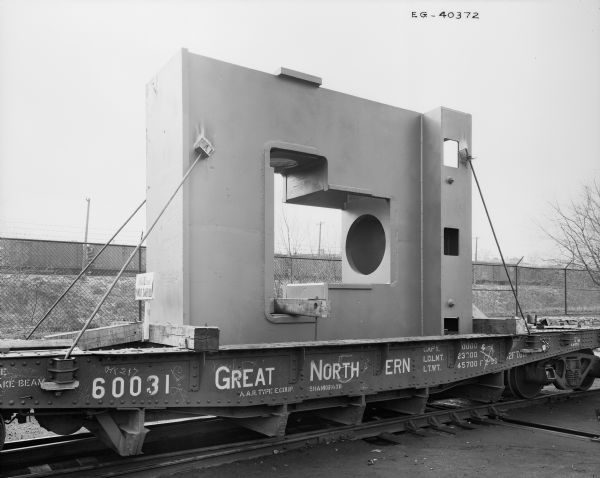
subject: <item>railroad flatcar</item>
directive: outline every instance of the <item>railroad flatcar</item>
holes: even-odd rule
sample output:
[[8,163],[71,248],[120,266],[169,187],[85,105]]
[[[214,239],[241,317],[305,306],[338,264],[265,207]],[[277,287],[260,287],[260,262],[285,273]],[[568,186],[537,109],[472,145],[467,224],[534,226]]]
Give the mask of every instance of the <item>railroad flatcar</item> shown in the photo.
[[[532,397],[548,382],[565,389],[587,389],[600,373],[600,366],[592,351],[600,345],[599,328],[538,329],[520,319],[473,319],[471,287],[471,115],[443,107],[423,114],[324,89],[318,77],[284,68],[272,75],[181,51],[147,85],[147,268],[152,276],[144,321],[85,331],[73,341],[41,340],[0,344],[0,410],[5,420],[33,415],[46,429],[67,435],[85,425],[122,456],[141,453],[148,419],[204,414],[226,417],[269,436],[284,434],[289,414],[306,410],[346,425],[361,422],[366,407],[372,405],[402,413],[421,413],[430,397],[452,395],[492,403],[507,391],[522,397]],[[287,283],[279,295],[274,286],[274,175],[282,175],[284,203],[338,209],[341,216],[342,279],[340,283]]]

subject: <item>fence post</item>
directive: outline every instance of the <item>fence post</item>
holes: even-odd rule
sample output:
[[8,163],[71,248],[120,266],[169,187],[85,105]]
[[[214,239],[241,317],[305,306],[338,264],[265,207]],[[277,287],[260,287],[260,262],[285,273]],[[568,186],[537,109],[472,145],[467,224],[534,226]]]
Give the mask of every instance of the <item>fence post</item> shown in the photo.
[[568,269],[573,262],[574,260],[573,258],[564,268],[564,312],[565,316],[568,315],[568,297],[567,292],[568,294],[567,281],[568,283],[567,277],[567,273]]
[[515,316],[519,317],[519,309],[518,290],[518,278],[519,266],[521,262],[524,258],[524,256],[522,256],[517,262],[514,267],[515,267]]
[[564,312],[565,316],[568,315],[568,311],[567,294],[567,267],[564,268]]
[[[143,302],[142,300],[138,300],[138,322],[142,322],[143,320],[143,316],[142,312],[143,306]],[[138,251],[138,273],[142,273],[142,247],[140,247]]]
[[519,277],[518,270],[518,265],[519,264],[515,265],[515,316],[519,317],[518,304],[518,275]]

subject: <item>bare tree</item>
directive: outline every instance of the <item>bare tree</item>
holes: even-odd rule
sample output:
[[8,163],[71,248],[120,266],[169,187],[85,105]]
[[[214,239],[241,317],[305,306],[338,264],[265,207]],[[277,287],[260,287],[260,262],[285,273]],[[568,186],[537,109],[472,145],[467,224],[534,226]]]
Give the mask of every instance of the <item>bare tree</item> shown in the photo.
[[312,243],[306,240],[307,232],[310,228],[306,221],[299,217],[287,208],[288,204],[282,204],[280,210],[280,216],[275,218],[275,228],[279,230],[279,242],[284,248],[286,254],[290,257],[306,251],[309,246],[312,251]]
[[562,250],[574,266],[585,269],[594,283],[600,287],[600,184],[595,179],[592,184],[584,186],[581,196],[578,201],[572,201],[568,208],[561,207],[557,204],[552,205],[553,213],[553,220],[555,227],[552,232],[546,231]]
[[282,207],[281,210],[281,220],[279,233],[285,248],[285,251],[290,257],[297,252],[297,239],[293,233],[292,230],[293,225],[291,225],[287,213],[286,209]]

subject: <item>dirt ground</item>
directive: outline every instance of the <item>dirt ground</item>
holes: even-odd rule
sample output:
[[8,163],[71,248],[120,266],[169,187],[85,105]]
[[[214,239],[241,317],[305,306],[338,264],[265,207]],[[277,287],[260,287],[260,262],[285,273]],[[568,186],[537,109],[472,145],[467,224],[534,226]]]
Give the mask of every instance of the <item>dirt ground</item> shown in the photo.
[[[169,476],[180,478],[203,477],[235,478],[242,477],[249,478],[283,476],[291,478],[374,477],[386,478],[411,477],[435,478],[476,477],[600,477],[600,443],[584,439],[568,437],[545,431],[520,428],[509,424],[479,426],[474,430],[455,429],[456,435],[428,431],[428,437],[419,437],[405,433],[398,435],[402,443],[395,445],[380,441],[368,442],[363,440],[337,443],[281,453],[263,458],[204,470],[194,470]],[[595,409],[600,407],[600,397],[576,402],[571,401],[556,405],[517,410],[509,415],[517,418],[557,425],[600,433],[600,424],[596,419]]]
[[40,426],[34,418],[29,418],[26,423],[20,424],[15,421],[12,422],[6,426],[6,442],[49,436],[55,436],[55,434],[44,429]]

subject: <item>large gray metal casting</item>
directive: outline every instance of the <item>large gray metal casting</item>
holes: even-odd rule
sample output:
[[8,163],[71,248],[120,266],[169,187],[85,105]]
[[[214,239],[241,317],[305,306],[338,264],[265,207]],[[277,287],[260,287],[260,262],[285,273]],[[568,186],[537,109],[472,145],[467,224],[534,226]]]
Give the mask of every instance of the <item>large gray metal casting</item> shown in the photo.
[[[148,322],[216,326],[221,329],[221,344],[436,335],[446,331],[471,332],[471,182],[469,168],[458,160],[453,167],[444,165],[444,149],[471,149],[471,116],[441,107],[425,115],[321,88],[319,78],[284,69],[276,76],[196,55],[181,50],[147,86],[147,184],[148,218],[153,218],[196,155],[193,143],[201,132],[215,147],[214,155],[200,162],[148,242],[147,270],[155,273],[154,298],[148,306]],[[300,300],[289,309],[273,300],[273,214],[274,174],[284,174],[286,202],[342,209],[342,283],[287,287],[288,299],[324,299],[326,313],[311,316],[280,312],[297,309]]]

